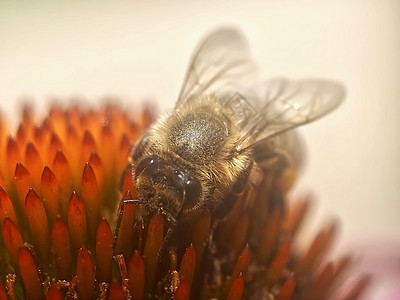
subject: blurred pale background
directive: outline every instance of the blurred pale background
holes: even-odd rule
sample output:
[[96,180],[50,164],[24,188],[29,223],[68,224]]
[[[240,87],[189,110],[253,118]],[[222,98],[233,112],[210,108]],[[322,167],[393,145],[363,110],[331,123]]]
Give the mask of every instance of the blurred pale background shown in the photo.
[[400,292],[400,158],[399,120],[400,111],[400,1],[305,1],[255,1],[165,2],[97,1],[41,2],[17,4],[0,2],[0,110],[11,123],[18,110],[17,100],[27,94],[35,99],[38,113],[45,113],[49,96],[67,97],[73,95],[82,95],[93,101],[106,94],[116,95],[127,101],[138,101],[150,97],[159,103],[161,111],[170,109],[175,101],[192,49],[201,36],[216,26],[230,24],[239,27],[247,34],[255,59],[259,61],[265,76],[310,77],[325,77],[338,79],[346,84],[348,91],[346,102],[332,115],[300,130],[306,142],[309,161],[294,192],[300,193],[312,190],[318,199],[310,231],[330,217],[340,217],[342,228],[339,251],[355,250],[361,253],[360,268],[377,274],[369,299],[389,299]]

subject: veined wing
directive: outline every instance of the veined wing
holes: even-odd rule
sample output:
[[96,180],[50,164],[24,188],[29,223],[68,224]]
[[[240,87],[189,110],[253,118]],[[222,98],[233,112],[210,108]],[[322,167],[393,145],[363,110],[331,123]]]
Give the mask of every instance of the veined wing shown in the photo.
[[294,81],[289,81],[285,79],[274,79],[266,82],[265,87],[266,93],[262,96],[264,105],[259,109],[257,109],[254,115],[245,127],[237,144],[237,150],[239,153],[247,150],[258,144],[279,134],[297,127],[314,121],[324,116],[336,108],[343,100],[345,96],[345,90],[342,84],[331,80],[313,79],[309,79]]
[[225,28],[213,32],[201,42],[194,53],[188,68],[176,105],[177,108],[184,103],[204,94],[229,95],[242,90],[249,86],[249,79],[255,72],[255,65],[250,57],[247,41],[239,31],[231,28]]

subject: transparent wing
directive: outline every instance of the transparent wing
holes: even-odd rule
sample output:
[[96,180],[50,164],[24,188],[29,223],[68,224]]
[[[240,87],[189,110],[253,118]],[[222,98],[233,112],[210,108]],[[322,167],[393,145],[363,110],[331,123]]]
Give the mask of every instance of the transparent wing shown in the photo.
[[224,28],[213,32],[202,41],[195,51],[188,68],[176,105],[177,108],[184,103],[202,94],[210,94],[225,95],[234,92],[239,92],[243,88],[248,87],[249,78],[255,73],[255,65],[250,58],[247,42],[241,33],[235,29],[229,28]]
[[265,104],[257,109],[242,132],[241,138],[238,140],[237,149],[239,152],[243,152],[262,142],[286,131],[318,119],[336,108],[343,100],[345,96],[345,90],[342,84],[334,81],[318,79],[308,79],[296,81],[289,81],[285,79],[273,79],[268,81],[263,85],[264,95],[260,96]]

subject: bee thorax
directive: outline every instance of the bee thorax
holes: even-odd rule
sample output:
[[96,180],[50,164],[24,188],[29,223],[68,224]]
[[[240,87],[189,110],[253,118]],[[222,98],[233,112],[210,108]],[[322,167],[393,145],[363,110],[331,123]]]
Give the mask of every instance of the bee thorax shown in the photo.
[[210,114],[202,112],[192,113],[187,115],[172,127],[168,137],[170,143],[173,147],[174,152],[185,160],[202,164],[206,163],[221,150],[225,142],[226,136],[225,134],[226,130],[223,123],[216,119],[216,117]]

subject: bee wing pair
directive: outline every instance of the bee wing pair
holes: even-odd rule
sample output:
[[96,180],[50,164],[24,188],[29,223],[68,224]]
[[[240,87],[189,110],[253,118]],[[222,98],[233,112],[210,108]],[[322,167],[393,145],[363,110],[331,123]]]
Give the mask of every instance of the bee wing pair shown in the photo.
[[339,83],[331,80],[311,79],[292,81],[281,78],[269,80],[255,86],[249,83],[254,77],[256,67],[251,58],[247,43],[241,33],[234,29],[219,29],[212,33],[199,45],[192,58],[179,96],[176,105],[177,109],[183,104],[204,94],[215,94],[220,99],[230,98],[225,101],[227,105],[231,105],[236,110],[242,110],[242,113],[236,114],[239,122],[243,122],[243,128],[236,146],[237,151],[241,153],[281,133],[318,119],[336,108],[343,100],[345,96],[345,88]]

